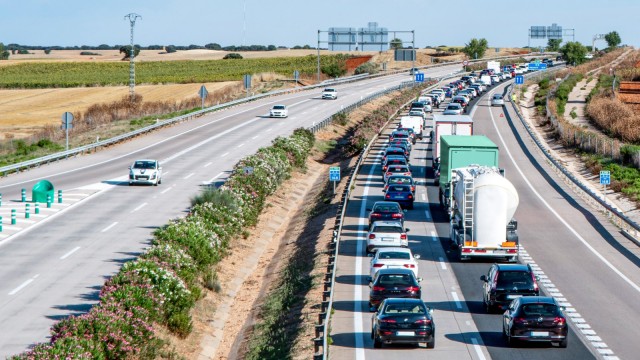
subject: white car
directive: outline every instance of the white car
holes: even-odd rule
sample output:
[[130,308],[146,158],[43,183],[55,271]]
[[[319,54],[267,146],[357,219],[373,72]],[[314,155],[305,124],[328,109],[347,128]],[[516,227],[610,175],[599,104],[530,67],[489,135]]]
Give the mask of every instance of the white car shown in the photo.
[[329,99],[336,100],[338,96],[337,90],[333,88],[325,88],[322,94],[322,99]]
[[380,269],[391,268],[406,268],[412,270],[417,278],[419,272],[419,268],[417,260],[421,258],[419,254],[413,255],[409,248],[395,247],[388,248],[380,248],[371,259],[370,268],[370,277],[372,280]]
[[410,116],[421,117],[424,121],[426,118],[425,111],[428,112],[432,112],[431,106],[430,105],[425,105],[425,109],[428,106],[428,109],[424,111],[420,110],[410,110],[408,114],[408,116]]
[[399,221],[375,221],[371,226],[367,235],[367,245],[366,249],[367,253],[372,253],[381,248],[388,247],[408,247],[407,233],[410,229],[404,229],[402,223]]
[[141,160],[136,160],[129,168],[129,185],[138,184],[147,184],[156,186],[162,183],[162,168],[157,160],[147,159],[143,159]]
[[270,113],[270,117],[280,117],[284,118],[288,117],[288,110],[286,106],[287,105],[275,105],[271,108]]
[[438,95],[439,98],[441,102],[445,100],[446,95],[444,91],[445,90],[439,89],[434,89],[429,93]]
[[462,114],[464,110],[460,104],[458,103],[450,103],[445,110],[444,109],[443,115],[460,115]]
[[491,106],[500,106],[504,105],[504,101],[503,96],[502,94],[494,94],[491,100]]

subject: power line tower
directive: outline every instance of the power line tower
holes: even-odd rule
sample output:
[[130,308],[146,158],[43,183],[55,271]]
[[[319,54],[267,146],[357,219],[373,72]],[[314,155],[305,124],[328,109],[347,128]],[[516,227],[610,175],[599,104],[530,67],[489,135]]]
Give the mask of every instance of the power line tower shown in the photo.
[[130,51],[130,65],[129,84],[129,88],[130,98],[133,102],[135,95],[135,69],[134,56],[135,52],[134,47],[134,30],[136,19],[141,17],[139,14],[132,13],[125,15],[125,19],[129,18],[130,24],[130,42],[131,46]]

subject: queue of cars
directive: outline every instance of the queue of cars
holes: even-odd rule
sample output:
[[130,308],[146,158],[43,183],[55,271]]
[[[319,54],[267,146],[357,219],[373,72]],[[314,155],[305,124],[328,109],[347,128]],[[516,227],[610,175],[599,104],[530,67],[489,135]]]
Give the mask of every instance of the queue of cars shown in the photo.
[[[376,202],[369,210],[369,227],[366,251],[370,258],[370,290],[369,305],[374,314],[371,320],[371,337],[375,349],[387,344],[425,344],[428,349],[435,347],[435,324],[432,310],[421,300],[422,292],[418,261],[421,257],[409,248],[409,230],[404,224],[407,210],[413,209],[417,184],[411,173],[410,153],[417,140],[409,130],[399,128],[390,132],[388,145],[382,153],[382,175],[384,200]],[[520,341],[553,343],[562,348],[566,348],[568,340],[568,326],[563,307],[552,297],[541,296],[537,277],[529,264],[491,264],[486,275],[482,276],[482,301],[487,313],[502,313],[502,335],[508,345],[513,346]],[[501,73],[486,72],[481,76],[488,76],[492,83],[486,84],[480,81],[481,74],[470,74],[419,97],[417,102],[428,103],[430,107],[411,104],[416,117],[421,113],[432,113],[433,109],[445,104],[444,114],[459,114],[465,112],[472,99],[487,91],[490,86],[528,70],[525,66],[514,66]],[[491,106],[504,106],[503,94],[494,94],[491,99]]]

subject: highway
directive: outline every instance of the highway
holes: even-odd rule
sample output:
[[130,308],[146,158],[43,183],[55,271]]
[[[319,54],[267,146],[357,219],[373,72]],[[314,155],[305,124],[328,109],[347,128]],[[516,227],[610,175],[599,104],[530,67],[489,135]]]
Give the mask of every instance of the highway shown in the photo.
[[638,249],[601,215],[594,212],[552,173],[512,110],[508,113],[514,123],[501,116],[505,108],[489,106],[490,95],[495,91],[502,93],[505,85],[500,85],[483,96],[472,113],[474,120],[474,134],[485,134],[501,148],[500,165],[519,193],[520,204],[516,214],[520,243],[524,247],[519,261],[531,263],[540,276],[543,293],[555,296],[567,309],[566,314],[572,318],[568,349],[538,344],[509,348],[501,335],[501,314],[485,314],[483,307],[480,276],[486,273],[492,261],[459,262],[449,246],[449,225],[439,205],[437,187],[432,184],[430,145],[427,138],[415,146],[411,156],[413,175],[421,184],[417,189],[415,209],[408,211],[406,227],[411,228],[408,235],[413,252],[421,255],[420,266],[424,301],[435,310],[436,338],[435,350],[398,346],[374,350],[370,336],[372,315],[368,310],[368,288],[366,280],[369,269],[369,260],[364,254],[367,208],[383,196],[378,152],[384,148],[384,140],[377,141],[358,175],[345,220],[345,229],[341,237],[334,293],[335,311],[332,317],[330,359],[408,359],[413,358],[448,359],[632,359],[637,357],[639,330],[634,325],[640,318],[640,305],[637,301],[640,281]]
[[[247,103],[168,127],[97,152],[46,165],[0,179],[0,189],[4,230],[0,235],[0,358],[21,352],[34,343],[47,341],[50,327],[57,320],[73,314],[85,313],[96,302],[105,279],[114,274],[124,262],[134,259],[149,243],[152,231],[174,218],[185,215],[191,198],[204,186],[223,180],[239,159],[270,143],[277,136],[286,136],[299,127],[309,127],[340,109],[370,94],[412,79],[406,73],[335,86],[339,92],[338,100],[324,101],[319,98],[321,89],[291,93]],[[19,189],[26,188],[30,200],[32,186],[40,179],[47,179],[63,192],[63,205],[55,204],[56,212],[44,209],[41,216],[25,220],[22,209],[16,226],[9,226],[8,207],[22,208]],[[160,160],[163,167],[163,183],[159,186],[127,186],[128,167],[135,159],[152,158]],[[271,119],[267,117],[269,108],[276,103],[289,105],[289,119]],[[458,64],[425,71],[427,76],[436,77],[459,70]]]

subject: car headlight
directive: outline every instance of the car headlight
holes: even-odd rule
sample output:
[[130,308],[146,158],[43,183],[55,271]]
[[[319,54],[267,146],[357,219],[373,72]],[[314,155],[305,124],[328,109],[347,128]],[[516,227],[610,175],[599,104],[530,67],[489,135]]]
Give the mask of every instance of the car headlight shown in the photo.
[[157,172],[154,171],[151,175],[150,179],[151,177],[151,179],[155,179],[157,175]]

